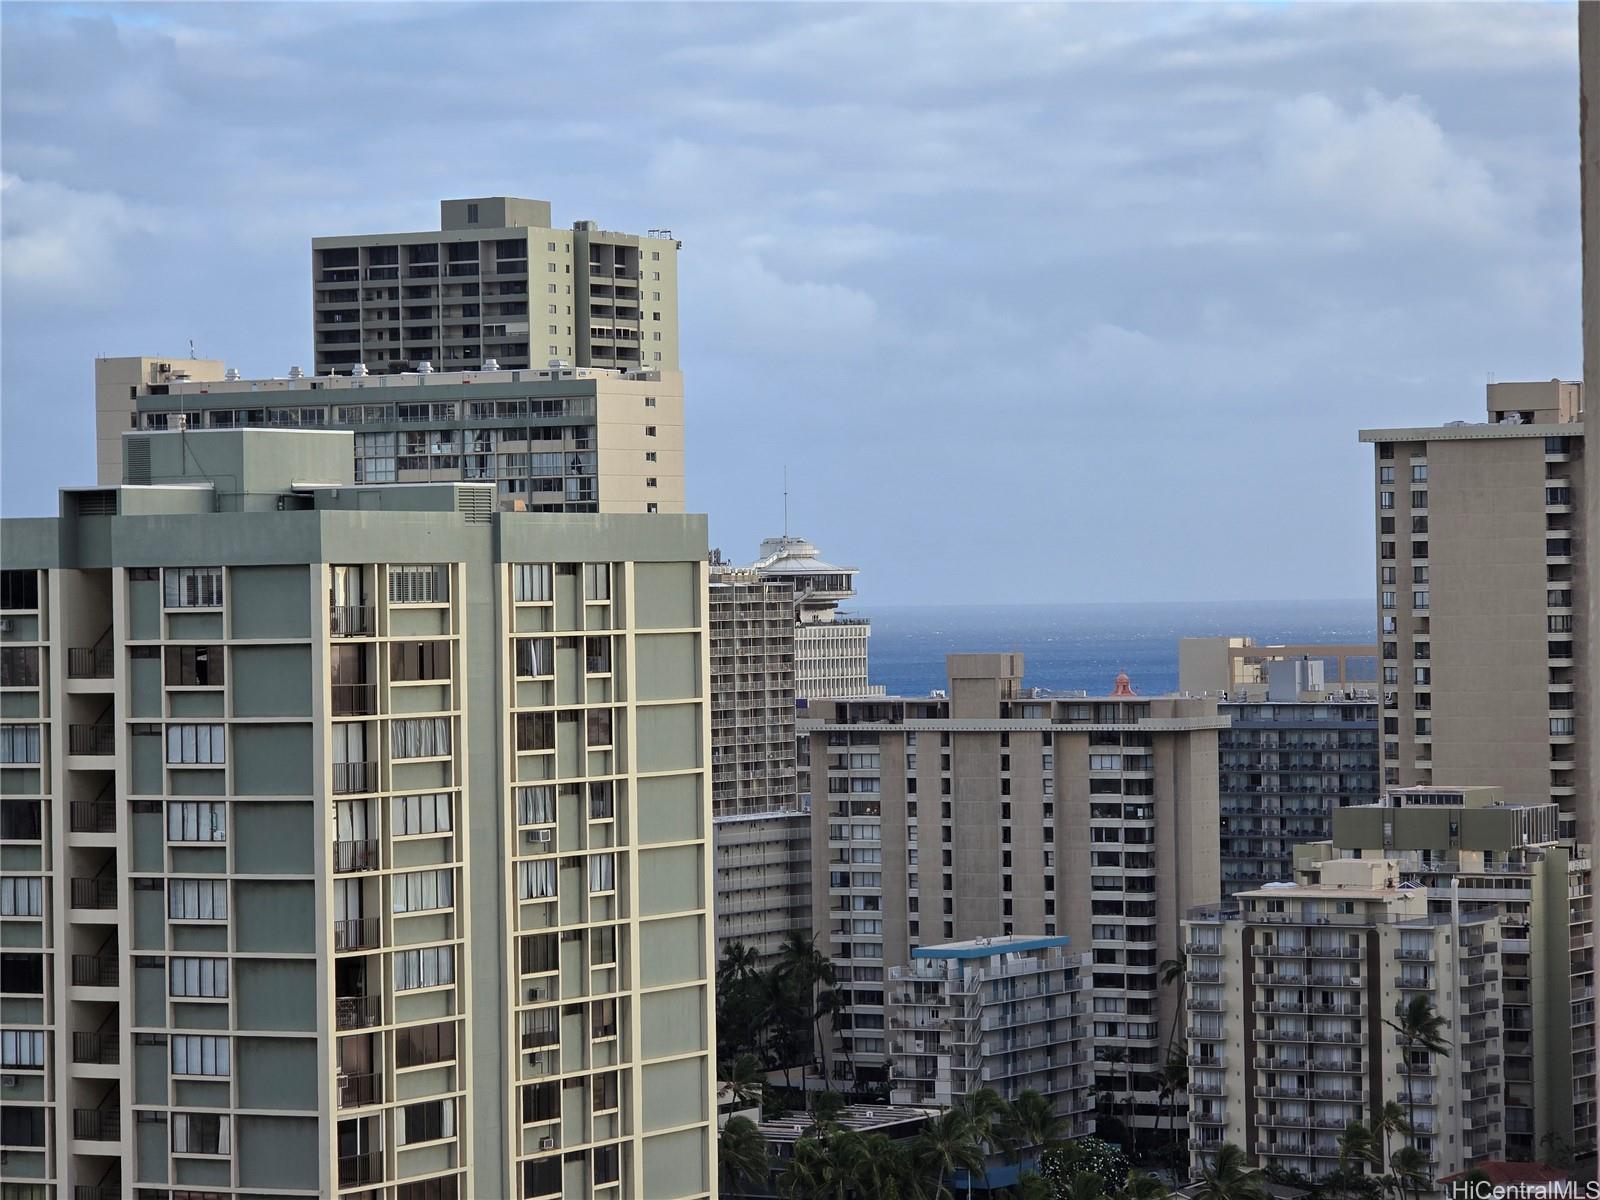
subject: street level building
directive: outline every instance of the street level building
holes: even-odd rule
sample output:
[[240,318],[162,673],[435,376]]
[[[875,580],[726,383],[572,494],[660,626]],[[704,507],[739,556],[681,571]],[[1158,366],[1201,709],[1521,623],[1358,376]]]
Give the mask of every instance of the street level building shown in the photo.
[[714,1184],[705,524],[699,517],[497,513],[487,484],[357,485],[347,431],[210,430],[126,434],[127,484],[62,492],[59,518],[5,521],[0,542],[0,811],[6,842],[1,894],[6,1185],[81,1197],[554,1197],[709,1196]]
[[550,202],[503,196],[441,201],[438,230],[313,238],[311,253],[315,372],[348,374],[359,365],[377,373],[413,371],[425,363],[449,370],[476,370],[495,360],[506,369],[524,369],[557,360],[583,367],[678,370],[677,255],[681,245],[667,230],[652,230],[643,235],[602,230],[595,221],[577,221],[570,230],[552,227]]
[[1386,787],[1428,786],[1436,782],[1500,786],[1508,804],[1558,803],[1563,813],[1562,836],[1587,840],[1593,835],[1588,807],[1589,761],[1580,727],[1589,718],[1591,658],[1582,582],[1586,566],[1583,394],[1581,384],[1553,380],[1546,383],[1489,384],[1486,423],[1366,430],[1359,436],[1374,447],[1377,592],[1383,678],[1383,754]]

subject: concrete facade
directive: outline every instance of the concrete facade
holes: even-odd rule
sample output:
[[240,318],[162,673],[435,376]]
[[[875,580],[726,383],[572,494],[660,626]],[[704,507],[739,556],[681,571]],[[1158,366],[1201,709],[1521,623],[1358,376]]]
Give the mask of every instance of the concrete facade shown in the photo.
[[440,229],[430,231],[313,238],[311,255],[315,374],[347,374],[359,364],[378,374],[413,370],[426,361],[436,368],[474,370],[493,359],[507,369],[529,368],[556,360],[583,367],[678,370],[677,241],[664,229],[642,235],[605,231],[592,221],[578,221],[570,230],[553,228],[550,203],[507,196],[441,201]]
[[748,568],[754,575],[791,586],[795,600],[795,694],[800,701],[858,696],[883,695],[883,689],[868,682],[868,648],[871,630],[868,620],[840,612],[840,604],[854,597],[857,568],[837,566],[821,559],[817,548],[804,539],[787,535],[762,540],[759,559]]
[[182,1190],[245,1196],[709,1196],[715,1185],[706,545],[702,518],[496,513],[484,484],[356,486],[349,433],[254,430],[149,434],[143,484],[63,492],[59,519],[5,521],[0,581],[0,806],[6,833],[4,900],[7,1178],[85,1199]]
[[679,513],[684,512],[684,417],[682,377],[675,372],[648,370],[626,372],[573,367],[308,378],[243,379],[215,362],[139,358],[96,360],[96,400],[99,437],[98,483],[107,487],[123,480],[123,447],[138,445],[121,439],[123,432],[249,428],[352,430],[353,479],[359,483],[491,482],[496,507],[536,512]]
[[801,716],[801,788],[813,794],[813,926],[836,967],[849,1004],[836,1029],[858,1078],[883,1078],[890,1060],[885,1037],[885,966],[910,963],[916,947],[983,937],[1066,935],[1093,955],[1094,1046],[1126,1057],[1097,1063],[1100,1091],[1133,1089],[1139,1122],[1153,1128],[1161,1109],[1146,1076],[1164,1060],[1164,1039],[1178,1013],[1159,983],[1159,963],[1177,957],[1182,914],[1193,904],[1218,900],[1217,735],[1226,724],[1212,699],[1063,696],[1022,688],[1020,654],[950,655],[946,696],[817,701]]
[[1386,786],[1429,785],[1436,780],[1500,786],[1509,803],[1538,804],[1554,800],[1563,808],[1565,837],[1590,838],[1588,754],[1580,730],[1589,718],[1591,655],[1582,580],[1587,565],[1585,447],[1581,385],[1555,381],[1537,384],[1492,384],[1488,390],[1488,423],[1362,431],[1361,438],[1375,447],[1377,587],[1384,698],[1383,750]]
[[[1236,907],[1194,909],[1186,921],[1190,1149],[1192,1169],[1201,1169],[1224,1142],[1244,1148],[1252,1165],[1281,1167],[1318,1179],[1339,1167],[1338,1138],[1350,1121],[1366,1121],[1382,1101],[1399,1100],[1413,1116],[1412,1142],[1426,1157],[1435,1180],[1498,1156],[1502,1111],[1499,980],[1500,953],[1491,912],[1431,912],[1429,889],[1399,885],[1398,864],[1387,859],[1327,860],[1317,884],[1280,885],[1239,894]],[[1428,997],[1448,1021],[1453,1052],[1438,1058],[1407,1048],[1383,1021],[1418,994]]]

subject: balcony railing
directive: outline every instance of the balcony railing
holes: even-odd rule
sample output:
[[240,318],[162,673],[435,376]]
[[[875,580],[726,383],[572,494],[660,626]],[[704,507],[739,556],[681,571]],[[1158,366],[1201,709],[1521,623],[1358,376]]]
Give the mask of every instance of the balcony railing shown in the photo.
[[116,879],[107,877],[95,877],[91,878],[72,878],[71,883],[71,907],[75,909],[110,909],[116,906],[117,898]]
[[378,1182],[383,1176],[383,1156],[380,1151],[363,1154],[341,1157],[338,1161],[338,1182],[340,1187],[362,1186]]
[[107,724],[70,724],[68,748],[70,754],[103,756],[113,754],[115,749],[115,735],[114,726]]
[[340,996],[336,998],[336,1027],[341,1030],[351,1030],[371,1027],[380,1023],[382,1019],[382,1007],[381,996]]
[[74,1136],[80,1140],[109,1141],[121,1141],[121,1114],[119,1108],[109,1107],[98,1109],[74,1109]]
[[376,791],[378,783],[378,762],[334,762],[333,767],[333,791],[337,794],[349,794]]
[[330,607],[330,631],[332,636],[345,637],[372,636],[374,629],[374,608],[370,606],[360,606],[336,605]]
[[123,1191],[120,1186],[99,1184],[78,1184],[74,1186],[72,1194],[73,1200],[120,1200],[123,1195]]
[[114,675],[115,656],[114,647],[72,647],[68,649],[68,677],[75,679],[108,679]]
[[371,683],[331,684],[332,698],[332,711],[334,716],[348,716],[371,715],[376,713],[377,686]]
[[377,918],[356,919],[335,921],[334,926],[335,951],[341,951],[376,948],[379,944],[381,933],[381,920]]
[[334,844],[334,872],[344,873],[377,870],[380,866],[380,843],[374,839],[366,840],[339,841]]
[[91,800],[89,801],[72,801],[69,810],[70,828],[72,832],[83,833],[115,833],[116,823],[116,810],[113,802],[106,800]]
[[338,1107],[342,1109],[375,1104],[381,1102],[381,1076],[376,1073],[350,1074],[341,1072],[337,1077],[338,1087]]
[[74,986],[95,987],[114,987],[118,985],[120,976],[117,956],[111,955],[73,954],[71,961],[71,981]]
[[74,1031],[72,1049],[73,1063],[111,1065],[117,1064],[120,1059],[120,1046],[119,1037],[117,1033],[89,1032]]

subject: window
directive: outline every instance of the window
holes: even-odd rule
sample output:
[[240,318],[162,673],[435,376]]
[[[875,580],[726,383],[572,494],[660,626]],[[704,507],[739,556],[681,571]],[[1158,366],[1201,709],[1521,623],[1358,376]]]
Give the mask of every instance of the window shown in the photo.
[[467,211],[466,222],[476,224],[479,220],[479,205],[476,203],[468,203],[466,207]]
[[390,643],[390,675],[392,681],[417,681],[451,679],[451,644],[447,641],[405,641]]
[[225,763],[225,741],[224,726],[220,724],[186,724],[166,726],[166,760],[169,765],[218,765]]
[[399,873],[392,880],[393,912],[400,914],[450,908],[453,904],[453,872],[450,868]]
[[[1411,506],[1415,509],[1426,509],[1428,506],[1428,492],[1425,490],[1413,490],[1411,493]],[[1427,518],[1423,518],[1424,522]]]
[[554,674],[553,661],[553,640],[549,638],[518,638],[515,642],[515,667],[517,676],[525,678],[550,676]]
[[397,1140],[400,1145],[410,1145],[453,1137],[455,1132],[455,1108],[453,1100],[432,1100],[405,1105],[397,1111]]
[[228,889],[226,880],[186,879],[170,879],[167,884],[169,919],[188,921],[225,921],[228,917]]
[[588,858],[589,890],[592,893],[608,892],[615,889],[615,854],[594,854]]
[[0,1066],[9,1071],[17,1068],[42,1070],[44,1066],[44,1029],[8,1029],[0,1033]]
[[393,801],[393,835],[398,836],[430,834],[450,831],[452,827],[451,794],[446,792],[397,796]]
[[226,806],[224,801],[169,801],[167,805],[167,835],[170,842],[190,842],[199,841],[222,842],[226,840]]
[[1426,590],[1419,590],[1413,592],[1413,607],[1416,609],[1425,609],[1429,607],[1429,592]]
[[0,841],[38,841],[42,838],[41,805],[39,800],[23,798],[0,799]]
[[38,572],[32,569],[10,569],[0,571],[0,609],[11,610],[35,610],[39,607],[38,598]]
[[396,759],[448,756],[451,745],[449,718],[440,717],[398,719],[390,721],[390,744],[391,756]]
[[173,1034],[170,1041],[172,1075],[228,1076],[230,1072],[230,1045],[228,1037]]
[[657,427],[653,425],[646,426],[644,432],[647,437],[657,437]]
[[557,867],[554,859],[546,858],[537,860],[517,863],[518,897],[523,900],[555,898],[557,894]]
[[1411,467],[1411,481],[1415,483],[1426,482],[1428,479],[1428,468],[1426,464],[1416,464]]
[[1385,510],[1392,510],[1394,507],[1394,492],[1385,490],[1380,492],[1380,509]]
[[[43,1147],[45,1143],[45,1108],[41,1106],[25,1106],[18,1104],[9,1104],[0,1108],[0,1143],[9,1146],[30,1146]],[[10,1187],[19,1186],[7,1183],[8,1195]],[[39,1195],[44,1196],[42,1188]]]
[[228,960],[224,958],[174,957],[169,960],[169,995],[177,997],[225,998],[229,995],[228,976]]
[[1396,609],[1396,592],[1391,590],[1385,590],[1381,592],[1381,608],[1388,610]]
[[1414,684],[1419,686],[1431,684],[1431,668],[1422,667],[1414,668]]
[[393,604],[436,604],[449,602],[449,567],[442,565],[391,567],[389,571],[389,601]]
[[1121,755],[1091,755],[1089,764],[1090,770],[1120,770],[1122,765]]
[[512,566],[514,597],[517,602],[536,602],[549,601],[552,597],[552,572],[549,564],[518,564]]
[[516,795],[518,824],[523,826],[555,823],[556,818],[555,799],[555,788],[549,785],[535,785],[516,788]]
[[227,1115],[208,1113],[188,1113],[174,1112],[171,1116],[171,1145],[173,1153],[223,1155],[231,1154],[230,1119]]
[[1381,466],[1379,469],[1379,482],[1385,484],[1392,484],[1395,479],[1394,467],[1392,466]]
[[0,687],[36,687],[39,683],[39,652],[37,647],[0,647]]
[[40,728],[36,725],[10,724],[0,726],[0,764],[38,764],[41,760]]
[[396,1067],[405,1068],[451,1061],[456,1058],[456,1022],[447,1021],[427,1025],[398,1028],[395,1033]]
[[411,990],[446,985],[454,982],[454,947],[443,946],[395,952],[393,963],[394,990]]
[[4,876],[0,878],[0,916],[42,916],[43,881],[40,877]]
[[170,646],[165,648],[165,681],[168,686],[221,686],[224,682],[224,655],[222,646],[210,645]]
[[168,568],[164,571],[164,600],[166,609],[222,607],[223,602],[222,567]]
[[611,580],[610,563],[587,563],[583,565],[584,588],[585,599],[593,601],[608,600],[611,594],[610,586]]
[[515,714],[516,743],[518,751],[546,751],[554,748],[554,714],[547,712]]
[[658,487],[658,481],[657,477],[646,477],[645,484],[646,488],[654,488]]
[[1574,734],[1575,721],[1572,717],[1549,718],[1549,728],[1550,734],[1558,736],[1566,736]]

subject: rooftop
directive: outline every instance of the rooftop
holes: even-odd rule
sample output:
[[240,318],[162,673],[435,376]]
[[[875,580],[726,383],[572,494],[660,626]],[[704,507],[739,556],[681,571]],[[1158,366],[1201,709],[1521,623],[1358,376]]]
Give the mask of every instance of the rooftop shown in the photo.
[[[938,1109],[896,1105],[851,1104],[843,1108],[833,1120],[839,1128],[861,1133],[886,1132],[892,1136],[910,1136],[925,1122],[939,1113]],[[816,1126],[808,1112],[760,1121],[758,1127],[767,1143],[793,1143]]]
[[972,939],[929,946],[919,946],[912,949],[912,959],[981,959],[1004,954],[1067,947],[1071,939],[1064,935],[1041,936],[1007,935]]

